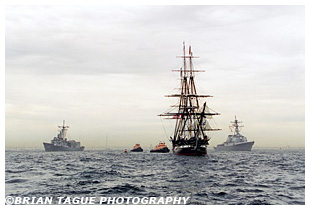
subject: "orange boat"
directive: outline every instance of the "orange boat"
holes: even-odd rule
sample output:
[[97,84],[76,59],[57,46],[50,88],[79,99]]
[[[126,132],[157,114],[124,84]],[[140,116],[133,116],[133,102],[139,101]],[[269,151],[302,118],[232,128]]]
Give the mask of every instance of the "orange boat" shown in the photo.
[[156,145],[154,149],[149,152],[153,153],[168,153],[170,151],[167,146],[166,146],[164,142],[161,142],[157,145]]
[[132,152],[143,152],[143,150],[140,145],[141,144],[136,144],[131,151]]

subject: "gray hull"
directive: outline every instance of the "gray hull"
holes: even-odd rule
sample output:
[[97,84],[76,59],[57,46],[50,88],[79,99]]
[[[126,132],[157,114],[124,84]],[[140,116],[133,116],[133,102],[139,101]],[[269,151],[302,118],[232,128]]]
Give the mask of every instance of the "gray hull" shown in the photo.
[[82,151],[84,150],[84,146],[78,147],[68,147],[56,146],[52,144],[48,143],[43,143],[44,145],[45,151],[49,151],[47,152],[54,151]]
[[240,143],[239,144],[231,145],[218,145],[215,147],[213,148],[217,151],[251,151],[252,147],[254,143],[254,141],[250,142]]

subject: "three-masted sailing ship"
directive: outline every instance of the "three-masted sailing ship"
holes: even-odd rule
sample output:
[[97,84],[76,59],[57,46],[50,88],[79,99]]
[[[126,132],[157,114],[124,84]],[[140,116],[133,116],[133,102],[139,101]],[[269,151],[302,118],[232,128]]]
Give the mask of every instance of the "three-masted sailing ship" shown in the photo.
[[210,121],[214,115],[220,115],[207,106],[206,102],[201,103],[202,98],[212,97],[213,96],[198,94],[197,92],[194,79],[196,72],[204,72],[204,70],[195,70],[193,64],[193,59],[198,57],[193,56],[190,45],[189,47],[189,55],[186,55],[185,43],[183,43],[183,56],[176,56],[183,58],[183,67],[178,70],[172,70],[180,73],[181,86],[178,94],[167,95],[167,97],[178,97],[178,103],[172,107],[178,108],[177,110],[161,114],[158,116],[166,116],[166,119],[175,119],[176,121],[175,125],[174,136],[169,138],[172,143],[172,147],[173,153],[180,155],[192,155],[199,156],[207,154],[207,147],[211,138],[208,134],[209,131],[215,131],[221,129],[215,129],[210,126]]

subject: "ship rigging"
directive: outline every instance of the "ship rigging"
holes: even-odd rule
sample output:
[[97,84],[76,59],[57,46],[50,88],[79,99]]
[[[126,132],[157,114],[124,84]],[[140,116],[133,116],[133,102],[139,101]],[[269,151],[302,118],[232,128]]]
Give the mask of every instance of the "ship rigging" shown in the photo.
[[198,94],[197,91],[194,78],[195,73],[200,72],[206,72],[203,70],[195,70],[193,64],[193,59],[198,57],[194,56],[189,45],[189,55],[186,55],[185,43],[183,43],[183,56],[176,56],[183,59],[183,67],[178,70],[172,70],[175,72],[179,72],[181,83],[180,93],[176,94],[168,95],[165,97],[177,97],[178,99],[177,111],[173,112],[168,112],[158,115],[161,116],[166,117],[166,119],[176,119],[174,134],[173,137],[170,137],[170,141],[172,142],[173,152],[179,155],[206,155],[206,148],[211,138],[207,132],[221,130],[210,127],[209,120],[215,115],[220,115],[220,114],[211,110],[204,101],[202,105],[199,99],[204,98],[213,97],[210,95],[206,95]]

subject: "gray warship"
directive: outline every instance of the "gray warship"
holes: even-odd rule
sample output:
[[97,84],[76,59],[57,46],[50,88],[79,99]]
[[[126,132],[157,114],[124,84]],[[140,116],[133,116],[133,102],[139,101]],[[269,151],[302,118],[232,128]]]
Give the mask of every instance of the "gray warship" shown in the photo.
[[254,141],[247,141],[247,138],[244,136],[240,134],[240,128],[244,126],[241,126],[238,124],[243,122],[237,120],[236,116],[235,115],[235,120],[232,122],[230,123],[233,123],[232,126],[229,126],[230,130],[232,128],[234,128],[234,134],[232,135],[228,135],[227,139],[224,143],[220,144],[213,148],[217,151],[251,151]]
[[76,142],[75,140],[67,140],[66,136],[69,126],[65,126],[65,119],[62,126],[57,126],[60,128],[60,132],[52,141],[51,139],[51,143],[43,143],[46,152],[47,151],[82,151],[84,150],[84,146],[80,146],[80,142]]

